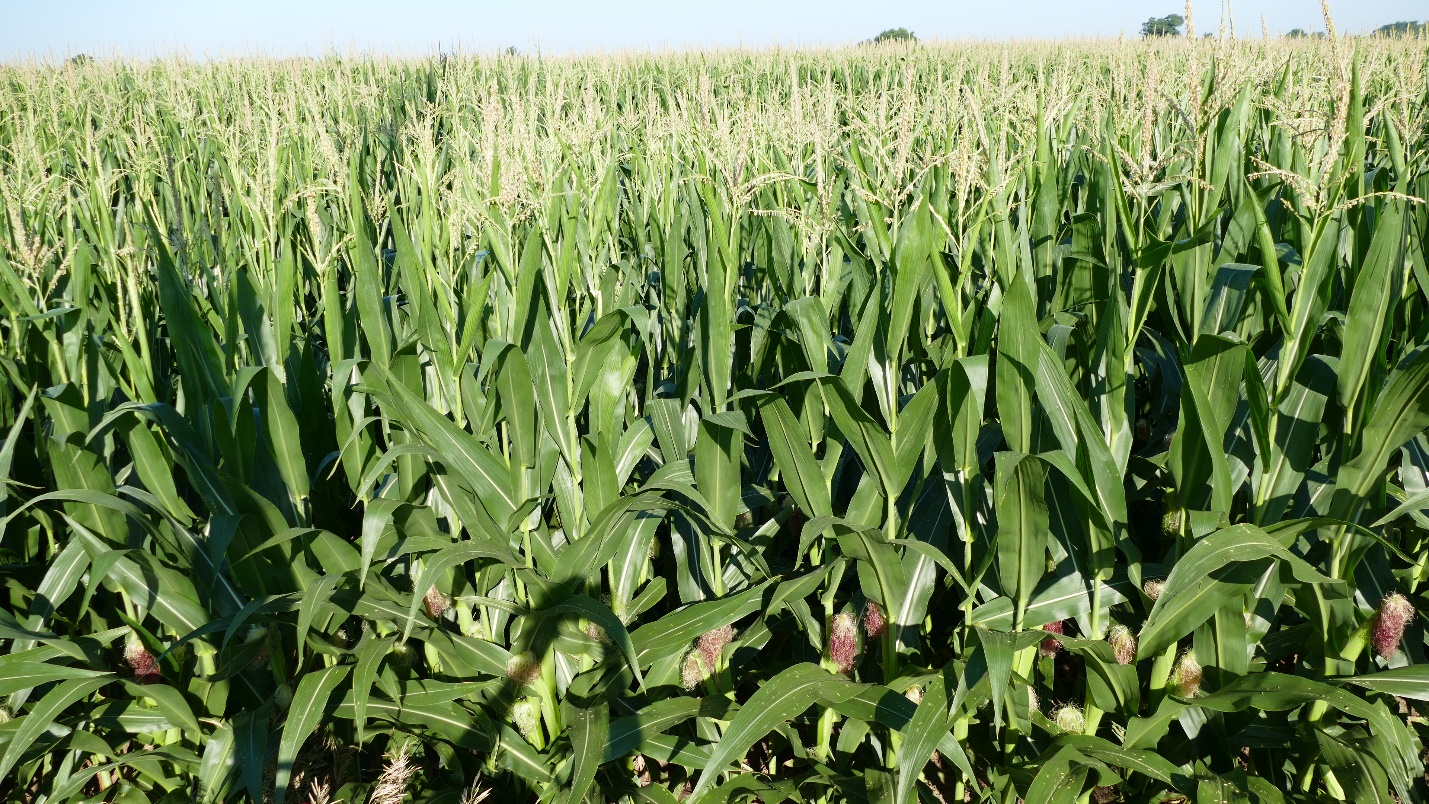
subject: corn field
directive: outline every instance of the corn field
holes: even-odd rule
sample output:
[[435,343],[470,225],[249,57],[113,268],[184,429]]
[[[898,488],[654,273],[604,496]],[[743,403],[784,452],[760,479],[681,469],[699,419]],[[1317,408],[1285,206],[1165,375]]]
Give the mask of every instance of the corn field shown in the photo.
[[1429,802],[1423,743],[1429,735],[1429,272],[1429,49],[1424,40],[1303,40],[974,44],[592,56],[93,61],[0,66],[0,795],[15,802],[1114,802]]

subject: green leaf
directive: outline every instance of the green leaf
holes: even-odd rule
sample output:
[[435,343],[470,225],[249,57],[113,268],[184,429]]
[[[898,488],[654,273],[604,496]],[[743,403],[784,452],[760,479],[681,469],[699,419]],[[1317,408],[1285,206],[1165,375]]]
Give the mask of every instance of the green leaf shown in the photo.
[[1391,457],[1409,440],[1429,428],[1429,349],[1420,348],[1391,372],[1382,389],[1375,397],[1373,410],[1366,421],[1361,438],[1362,450],[1342,467],[1332,505],[1332,514],[1338,518],[1353,521],[1378,482]]
[[874,342],[879,334],[879,322],[882,311],[881,296],[883,286],[880,282],[864,304],[859,326],[856,328],[854,341],[847,353],[839,373],[839,380],[855,402],[861,401],[869,370],[869,359],[872,353]]
[[1354,718],[1365,720],[1377,755],[1401,799],[1413,798],[1408,788],[1423,772],[1423,766],[1407,725],[1382,704],[1374,705],[1346,691],[1315,680],[1273,672],[1260,672],[1241,677],[1219,691],[1188,701],[1192,705],[1221,712],[1239,712],[1248,707],[1268,711],[1282,711],[1308,705],[1318,704],[1331,706]]
[[1273,444],[1261,450],[1261,460],[1265,466],[1257,493],[1258,499],[1264,500],[1259,521],[1264,524],[1274,523],[1283,515],[1311,466],[1326,403],[1334,388],[1335,372],[1321,357],[1310,356],[1276,410]]
[[1208,334],[1198,340],[1193,361],[1186,366],[1186,376],[1181,386],[1180,418],[1167,460],[1176,484],[1177,502],[1183,510],[1207,510],[1229,513],[1233,491],[1224,443],[1229,411],[1212,402],[1232,398],[1237,384],[1227,381],[1232,367],[1237,380],[1243,371],[1245,347]]
[[740,470],[743,443],[738,430],[712,423],[707,418],[701,422],[695,446],[694,467],[697,487],[709,505],[707,512],[712,520],[726,532],[733,532],[739,502],[741,485]]
[[913,475],[932,436],[934,416],[940,403],[937,382],[930,381],[921,387],[899,414],[893,465],[894,471],[893,487],[901,490]]
[[650,737],[661,734],[676,725],[696,717],[726,719],[731,709],[737,709],[737,705],[722,696],[701,699],[684,696],[678,696],[653,703],[633,715],[611,720],[602,762],[610,762],[635,752],[645,753],[643,747]]
[[532,469],[537,465],[537,409],[531,374],[526,357],[514,346],[503,341],[491,341],[486,345],[487,353],[496,352],[492,357],[483,357],[483,363],[490,361],[495,364],[496,387],[510,432],[511,456],[515,464]]
[[1102,738],[1091,735],[1064,735],[1058,738],[1058,743],[1076,748],[1078,752],[1088,757],[1125,770],[1133,771],[1172,786],[1179,791],[1186,792],[1190,786],[1190,781],[1178,766],[1153,751],[1131,749],[1116,745]]
[[404,503],[380,498],[368,502],[364,511],[359,538],[360,551],[359,576],[359,588],[365,588],[368,571],[374,560],[377,546],[388,527],[392,525],[395,515]]
[[576,393],[573,406],[580,408],[609,358],[609,346],[623,333],[627,331],[634,319],[629,310],[624,308],[606,313],[583,335],[576,347],[576,356],[572,369],[572,380]]
[[63,681],[52,689],[23,716],[17,719],[19,724],[9,741],[4,754],[0,759],[0,778],[7,777],[26,750],[46,731],[58,723],[62,714],[68,707],[110,683],[114,679],[110,673],[96,678],[82,678]]
[[[1091,611],[1090,581],[1078,572],[1073,571],[1044,581],[1034,593],[1025,613],[1024,626],[1030,628],[1061,620],[1079,617]],[[998,630],[1010,630],[1013,624],[1014,604],[1008,597],[998,597],[974,609],[970,624]],[[1125,602],[1129,596],[1135,596],[1135,587],[1124,574],[1118,573],[1100,586],[1102,605],[1107,606]]]
[[1334,769],[1337,781],[1353,801],[1371,804],[1391,804],[1394,800],[1390,794],[1388,776],[1382,764],[1369,752],[1362,751],[1350,740],[1330,735],[1321,729],[1315,729],[1315,737],[1320,749],[1320,755],[1325,764]]
[[896,358],[902,353],[912,319],[914,303],[929,281],[930,256],[937,247],[937,230],[932,221],[931,211],[925,196],[920,195],[914,208],[900,226],[894,254],[894,292],[888,327],[885,353],[894,359],[895,368],[902,362]]
[[891,545],[879,539],[869,530],[859,530],[839,536],[839,545],[844,555],[859,562],[858,570],[862,590],[867,598],[879,603],[883,608],[888,621],[900,625],[909,625],[904,621],[903,612],[897,608],[901,601],[900,597],[905,587],[902,564]]
[[886,496],[896,497],[899,490],[895,485],[895,458],[888,434],[858,404],[842,383],[834,380],[822,380],[821,384],[825,402],[840,431],[857,454],[863,463],[865,470],[878,480]]
[[1337,386],[1339,406],[1348,410],[1356,409],[1360,394],[1374,365],[1383,359],[1383,348],[1388,328],[1393,324],[1393,309],[1398,303],[1403,281],[1406,209],[1403,201],[1396,199],[1390,201],[1375,219],[1374,231],[1367,256],[1354,281],[1346,316]]
[[903,741],[899,748],[899,768],[895,801],[901,804],[914,801],[917,780],[940,742],[947,736],[952,723],[949,713],[949,688],[957,670],[950,664],[927,684],[913,717],[903,732]]
[[[197,295],[190,288],[175,266],[168,245],[162,236],[147,241],[155,246],[157,257],[157,272],[158,296],[179,369],[179,375],[198,407],[203,408],[224,395],[228,387],[223,368],[224,362],[212,329],[204,324],[195,308]],[[165,227],[154,225],[155,231],[162,231]]]
[[1026,794],[1026,801],[1046,802],[1050,804],[1075,804],[1085,788],[1090,770],[1081,753],[1069,747],[1064,747],[1042,762]]
[[802,663],[791,666],[762,684],[737,713],[715,747],[701,773],[699,782],[691,794],[689,801],[699,802],[714,785],[720,773],[733,761],[744,756],[752,745],[780,725],[792,719],[810,707],[816,697],[833,700],[847,698],[857,691],[858,687],[814,664]]
[[321,720],[333,689],[346,677],[350,669],[348,665],[335,665],[304,674],[301,678],[294,693],[284,724],[279,744],[277,774],[274,787],[276,804],[282,804],[286,795],[297,755],[303,744]]
[[679,507],[658,495],[658,490],[648,490],[661,485],[652,480],[640,493],[619,497],[607,505],[595,516],[586,535],[565,546],[557,556],[556,566],[550,573],[550,580],[561,583],[590,576],[606,566],[619,549],[639,516]]
[[1285,562],[1302,582],[1325,583],[1331,582],[1289,551],[1279,542],[1258,528],[1243,524],[1220,530],[1200,540],[1177,561],[1139,636],[1138,659],[1156,655],[1204,622],[1226,603],[1245,593],[1275,560]]
[[637,659],[641,667],[648,667],[674,650],[683,648],[700,635],[729,624],[760,609],[765,595],[773,591],[769,588],[776,582],[771,580],[736,594],[716,600],[690,604],[636,629],[631,635]]
[[1043,635],[1039,632],[1008,633],[977,627],[976,631],[990,686],[990,694],[994,711],[994,730],[1000,730],[1002,723],[1003,700],[1012,678],[1012,666],[1015,655],[1018,651],[1041,642]]
[[264,798],[264,769],[268,761],[269,731],[269,721],[271,714],[271,703],[266,703],[257,709],[241,711],[232,717],[235,745],[235,762],[250,798],[256,801]]
[[577,708],[569,722],[570,737],[573,761],[572,775],[567,800],[568,804],[580,804],[593,782],[597,770],[604,758],[604,751],[609,733],[610,721],[608,704],[602,701],[589,708]]
[[[1053,449],[1043,453],[1050,464],[1059,469],[1072,485],[1084,494],[1072,499],[1081,515],[1103,524],[1088,529],[1090,552],[1086,559],[1090,574],[1104,577],[1111,571],[1114,559],[1112,547],[1114,540],[1131,561],[1133,571],[1139,572],[1139,552],[1128,537],[1124,524],[1127,519],[1127,507],[1121,471],[1110,447],[1111,439],[1101,430],[1081,394],[1072,384],[1056,352],[1039,338],[1033,345],[1036,351],[1036,391],[1047,420],[1062,447],[1062,455]],[[1114,373],[1122,371],[1119,366],[1109,366],[1107,370]],[[1089,482],[1092,495],[1086,494]]]
[[439,578],[449,569],[480,559],[488,559],[511,566],[521,565],[507,546],[491,542],[468,540],[451,545],[423,558],[421,573],[415,581],[402,636],[403,643],[409,637],[416,618],[418,608],[422,605],[425,596]]
[[389,405],[421,441],[433,449],[438,459],[465,484],[474,489],[492,519],[500,523],[505,523],[520,504],[512,493],[511,472],[503,459],[495,455],[474,437],[429,406],[425,400],[419,398],[385,368],[374,365],[375,374],[382,379]]
[[22,405],[16,415],[3,443],[0,447],[0,515],[5,514],[8,492],[4,491],[4,487],[11,479],[12,468],[16,447],[21,435],[23,425],[29,418],[40,389],[38,383],[31,386]]
[[300,506],[310,495],[308,472],[302,449],[302,440],[297,420],[288,404],[282,382],[271,369],[263,373],[262,387],[264,392],[259,404],[269,446],[282,481],[293,502]]
[[[410,703],[373,698],[366,705],[370,717],[427,731],[461,748],[472,751],[489,752],[496,749],[497,743],[489,721],[454,702]],[[536,753],[513,731],[503,730],[502,749],[514,750],[508,743],[507,733],[525,748],[514,748],[525,762],[530,762]],[[355,713],[350,695],[343,698],[333,710],[332,717],[339,719],[350,719]],[[547,782],[551,779],[549,771],[542,766],[539,776]]]
[[143,685],[130,681],[123,681],[126,690],[133,698],[141,700],[145,699],[152,700],[158,709],[171,724],[188,732],[196,740],[202,736],[202,730],[188,702],[180,691],[166,684],[147,684]]
[[313,620],[321,606],[328,604],[333,589],[345,576],[331,574],[323,576],[305,590],[299,607],[296,636],[296,641],[299,661],[302,660],[306,644],[306,638]]
[[[988,359],[986,355],[959,358],[947,372],[947,390],[942,395],[948,418],[935,421],[935,437],[940,439],[937,449],[938,458],[946,470],[957,470],[967,477],[976,474],[980,462],[977,445],[982,424],[986,397],[988,373]],[[946,436],[939,434],[946,426]]]
[[235,733],[231,723],[222,723],[208,736],[203,745],[203,753],[197,775],[201,804],[209,804],[224,800],[230,787],[235,768]]
[[832,507],[828,487],[802,430],[785,401],[776,395],[761,400],[759,409],[770,449],[784,485],[799,506],[810,517],[832,516]]
[[997,453],[995,490],[998,521],[996,544],[999,574],[1003,592],[1015,601],[1015,628],[1020,630],[1024,613],[1035,588],[1045,572],[1049,515],[1044,498],[1045,486],[1045,470],[1042,463],[1033,456],[1013,452]]
[[79,667],[73,667],[46,662],[26,661],[16,661],[3,664],[3,676],[0,676],[0,696],[6,696],[56,681],[76,679],[88,679],[107,676],[107,673]]
[[1429,665],[1411,665],[1376,673],[1337,680],[1337,683],[1350,683],[1381,693],[1414,700],[1429,701]]
[[1405,498],[1403,502],[1390,512],[1374,522],[1371,527],[1379,528],[1396,520],[1405,515],[1422,511],[1429,507],[1429,487]]
[[784,311],[795,323],[799,336],[799,343],[810,369],[815,372],[826,373],[831,369],[831,356],[834,350],[829,334],[829,316],[821,300],[817,297],[804,297],[792,301],[785,305]]
[[1311,242],[1301,245],[1305,255],[1305,262],[1290,311],[1290,325],[1281,354],[1278,370],[1277,389],[1287,388],[1291,377],[1295,375],[1322,323],[1337,268],[1344,213],[1337,211],[1321,218],[1317,223]]
[[1262,267],[1260,275],[1263,291],[1270,303],[1282,331],[1286,333],[1290,332],[1290,320],[1286,300],[1284,281],[1280,270],[1278,253],[1274,237],[1265,210],[1265,205],[1261,196],[1257,194],[1253,183],[1247,176],[1243,181],[1242,186],[1246,193],[1246,199],[1243,203],[1249,203],[1256,222],[1256,238],[1262,261]]
[[1255,266],[1227,262],[1217,267],[1201,322],[1201,333],[1215,335],[1234,332],[1239,324],[1248,289],[1253,278],[1260,269]]
[[998,330],[998,347],[995,368],[996,405],[1004,437],[1012,452],[1028,453],[1033,451],[1033,401],[1036,384],[1036,371],[1040,359],[1042,340],[1034,302],[1029,288],[1019,275],[1006,290]]
[[370,697],[370,691],[380,663],[396,643],[396,635],[378,638],[373,630],[365,632],[355,651],[357,660],[355,666],[351,691],[349,695],[353,708],[352,719],[356,728],[359,745],[363,742],[367,719],[367,707]]
[[546,431],[556,444],[568,466],[579,466],[579,449],[577,436],[571,421],[569,379],[566,359],[551,330],[551,323],[544,318],[533,323],[533,337],[530,349],[530,374],[536,391],[535,396]]
[[52,790],[46,800],[57,801],[67,801],[82,791],[97,774],[123,768],[139,768],[146,765],[153,765],[143,770],[146,775],[158,776],[164,773],[161,763],[171,763],[181,768],[187,769],[198,763],[198,758],[192,752],[180,747],[150,747],[142,751],[131,753],[113,761],[90,765],[80,770]]
[[624,624],[614,614],[609,607],[585,595],[572,595],[558,604],[542,609],[541,614],[573,613],[586,618],[602,628],[620,650],[630,667],[638,684],[643,687],[644,682],[636,647]]

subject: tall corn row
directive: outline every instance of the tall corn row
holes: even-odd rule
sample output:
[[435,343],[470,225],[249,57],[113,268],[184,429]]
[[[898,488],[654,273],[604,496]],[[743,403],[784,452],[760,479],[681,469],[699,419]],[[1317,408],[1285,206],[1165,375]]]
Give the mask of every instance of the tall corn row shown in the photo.
[[1317,41],[974,45],[544,59],[519,57],[22,65],[0,72],[0,579],[0,792],[18,801],[478,801],[490,795],[547,801],[1371,801],[1424,800],[1425,580],[1429,575],[1428,84],[1423,40]]

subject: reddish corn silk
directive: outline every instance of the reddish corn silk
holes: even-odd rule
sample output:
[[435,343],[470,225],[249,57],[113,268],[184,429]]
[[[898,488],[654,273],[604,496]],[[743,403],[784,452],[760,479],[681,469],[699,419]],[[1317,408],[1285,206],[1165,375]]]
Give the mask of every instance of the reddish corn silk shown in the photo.
[[700,637],[697,643],[697,647],[706,668],[710,669],[715,668],[725,646],[731,642],[734,635],[733,625],[726,625],[706,633]]
[[[1057,655],[1061,648],[1061,644],[1058,640],[1049,638],[1042,641],[1039,650],[1039,655],[1043,658],[1051,658]],[[1042,625],[1042,630],[1049,633],[1061,635],[1065,633],[1065,621],[1061,620]]]
[[424,597],[423,602],[426,613],[433,619],[439,619],[452,605],[452,600],[434,586],[429,588]]
[[137,637],[131,635],[126,642],[124,653],[124,659],[133,671],[135,679],[140,683],[147,683],[159,680],[160,676],[159,666],[155,658]]
[[1153,601],[1158,600],[1165,588],[1165,582],[1162,580],[1148,580],[1143,585],[1143,590],[1147,597]]
[[830,626],[828,645],[828,656],[841,673],[847,673],[852,669],[857,658],[858,648],[857,626],[852,615],[844,611],[834,616]]
[[881,638],[887,623],[882,608],[877,602],[871,600],[866,603],[863,613],[862,622],[865,634],[871,639]]
[[1394,592],[1383,599],[1380,610],[1375,616],[1371,631],[1371,638],[1377,654],[1381,657],[1388,658],[1396,652],[1403,637],[1404,630],[1415,614],[1415,609],[1405,596]]
[[1112,647],[1116,661],[1121,665],[1128,665],[1134,662],[1137,650],[1137,639],[1126,626],[1118,624],[1111,628],[1106,638]]

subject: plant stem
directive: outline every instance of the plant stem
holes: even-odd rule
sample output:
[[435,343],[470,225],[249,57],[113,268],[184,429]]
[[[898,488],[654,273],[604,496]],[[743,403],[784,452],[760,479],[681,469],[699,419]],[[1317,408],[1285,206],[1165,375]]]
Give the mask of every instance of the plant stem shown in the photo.
[[1165,691],[1177,653],[1177,645],[1173,643],[1166,648],[1154,661],[1151,673],[1149,685],[1151,696],[1150,705],[1153,712],[1158,707],[1165,695]]

